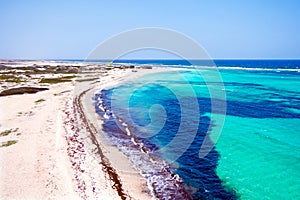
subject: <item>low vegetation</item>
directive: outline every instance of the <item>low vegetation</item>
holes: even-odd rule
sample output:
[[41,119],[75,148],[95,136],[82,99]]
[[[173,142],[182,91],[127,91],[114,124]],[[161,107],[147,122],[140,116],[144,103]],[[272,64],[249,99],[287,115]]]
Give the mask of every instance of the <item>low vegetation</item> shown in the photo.
[[[59,65],[55,66],[45,65],[35,65],[23,67],[7,67],[3,65],[2,65],[0,69],[3,70],[8,70],[13,71],[14,74],[74,74],[79,72],[80,66],[71,66]],[[19,70],[17,73],[16,70]]]
[[26,93],[31,94],[36,93],[40,91],[48,90],[48,88],[44,88],[32,87],[20,87],[16,88],[13,88],[5,90],[1,92],[0,93],[0,97],[2,96],[15,95],[20,94],[24,94]]
[[0,76],[0,80],[4,81],[5,82],[10,82],[19,83],[25,81],[21,78],[13,75],[3,74],[1,75]]
[[42,78],[39,83],[47,83],[52,84],[64,82],[68,82],[73,81],[70,79],[77,77],[75,76],[63,76],[65,77],[53,78]]
[[39,99],[35,101],[35,103],[39,103],[47,100],[43,99]]
[[16,78],[16,76],[12,75],[11,75],[4,74],[0,75],[0,80],[8,80],[6,79]]
[[3,142],[0,147],[7,147],[17,143],[17,140],[8,140],[10,141]]
[[78,79],[75,81],[80,82],[93,81],[100,79],[97,77],[96,78],[92,78],[82,79]]
[[0,136],[6,136],[10,134],[11,133],[18,131],[18,128],[14,129],[12,129],[6,130],[0,133]]

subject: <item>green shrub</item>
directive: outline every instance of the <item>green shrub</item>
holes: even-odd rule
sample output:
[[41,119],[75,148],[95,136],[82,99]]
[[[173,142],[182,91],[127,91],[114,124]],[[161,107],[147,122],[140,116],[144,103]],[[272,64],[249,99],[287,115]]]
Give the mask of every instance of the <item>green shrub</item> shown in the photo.
[[17,140],[10,140],[6,142],[3,142],[1,145],[1,147],[8,147],[9,146],[17,143]]

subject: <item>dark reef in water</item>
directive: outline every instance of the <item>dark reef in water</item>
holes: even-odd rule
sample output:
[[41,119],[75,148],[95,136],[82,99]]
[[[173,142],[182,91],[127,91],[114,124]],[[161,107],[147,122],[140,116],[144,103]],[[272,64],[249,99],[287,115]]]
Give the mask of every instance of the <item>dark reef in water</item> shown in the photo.
[[180,164],[178,169],[175,171],[185,180],[187,187],[196,188],[192,195],[193,199],[236,199],[235,194],[227,191],[223,188],[222,182],[216,174],[216,170],[218,162],[220,156],[214,147],[204,158],[199,158],[199,151],[206,135],[209,131],[208,129],[211,122],[209,117],[201,117],[201,122],[199,126],[198,132],[193,142],[190,146],[184,153],[177,161]]

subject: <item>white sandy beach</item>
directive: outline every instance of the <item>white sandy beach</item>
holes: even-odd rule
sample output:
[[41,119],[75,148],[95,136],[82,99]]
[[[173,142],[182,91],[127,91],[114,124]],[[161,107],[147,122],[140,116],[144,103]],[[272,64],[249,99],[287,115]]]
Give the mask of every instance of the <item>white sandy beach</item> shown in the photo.
[[[116,69],[108,70],[105,75],[89,74],[90,77],[99,77],[100,83],[93,79],[80,82],[74,80],[71,82],[50,84],[48,90],[32,94],[13,95],[0,97],[0,131],[13,130],[9,135],[0,137],[0,141],[2,144],[10,140],[17,140],[16,144],[0,147],[0,199],[149,199],[154,198],[147,186],[146,181],[132,166],[127,158],[114,147],[110,146],[102,135],[101,126],[101,119],[95,114],[92,98],[96,91],[134,79],[145,74],[169,70],[162,68],[152,69],[129,69]],[[32,83],[27,85],[40,85]]]

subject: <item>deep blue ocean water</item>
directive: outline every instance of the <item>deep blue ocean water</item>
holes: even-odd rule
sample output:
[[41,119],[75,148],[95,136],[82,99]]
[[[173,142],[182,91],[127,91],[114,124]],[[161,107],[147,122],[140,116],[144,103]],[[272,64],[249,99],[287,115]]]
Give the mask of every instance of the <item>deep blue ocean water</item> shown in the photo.
[[[219,67],[235,67],[247,69],[248,68],[272,69],[300,69],[300,60],[295,59],[291,60],[282,59],[282,60],[278,59],[274,60],[270,59],[266,60],[263,59],[259,60],[252,59],[228,60],[217,59],[215,60],[191,60],[198,66],[209,66],[213,65]],[[121,59],[112,61],[115,64],[124,64],[129,65],[127,64],[138,65],[145,65],[166,66],[187,67],[191,67],[191,62],[187,60],[165,59],[143,59],[139,60],[135,59],[131,60],[132,59]],[[68,62],[91,62],[98,63],[96,62],[104,63],[108,63],[112,60],[62,60]]]
[[[113,63],[121,64],[167,66],[178,67],[182,70],[148,75],[111,89],[99,91],[95,96],[96,104],[96,112],[102,116],[105,122],[103,128],[112,144],[116,146],[124,153],[147,180],[149,186],[157,197],[164,199],[182,199],[186,198],[201,199],[299,199],[300,181],[300,60],[215,60],[221,79],[215,79],[216,71],[208,68],[207,63],[199,62],[199,66],[191,66],[186,61],[174,60],[121,60]],[[208,149],[206,156],[200,155]]]

